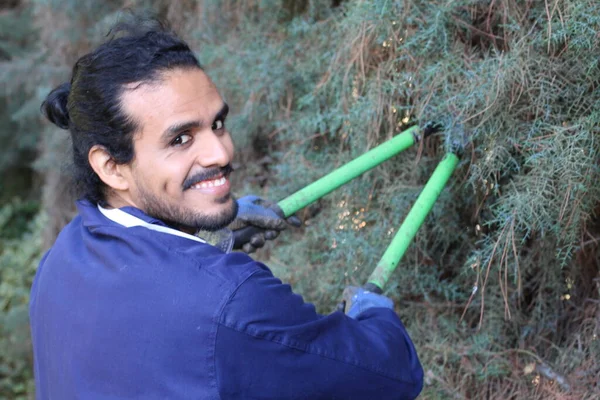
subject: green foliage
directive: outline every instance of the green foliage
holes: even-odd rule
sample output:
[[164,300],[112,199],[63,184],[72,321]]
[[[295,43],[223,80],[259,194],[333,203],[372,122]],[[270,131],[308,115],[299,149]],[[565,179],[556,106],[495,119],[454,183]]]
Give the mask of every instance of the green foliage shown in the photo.
[[44,223],[44,218],[36,212],[36,205],[15,200],[0,209],[0,398],[15,399],[30,399],[34,392],[30,333],[29,328],[28,311],[29,293],[33,277],[41,256],[42,249],[40,233]]
[[[308,227],[301,234],[282,238],[263,258],[283,277],[326,313],[334,307],[345,284],[361,284],[372,270],[419,191],[446,149],[463,146],[466,154],[452,184],[441,197],[386,291],[405,306],[407,325],[416,332],[420,348],[429,349],[428,341],[450,336],[468,351],[439,371],[425,349],[426,367],[442,380],[466,370],[460,366],[466,360],[476,366],[467,371],[474,380],[447,383],[454,390],[434,393],[443,386],[432,379],[430,397],[448,395],[480,398],[485,391],[516,378],[521,383],[505,388],[533,393],[527,377],[519,376],[511,365],[531,362],[533,356],[513,350],[523,345],[535,349],[533,354],[558,360],[550,348],[570,345],[573,329],[560,323],[588,298],[599,298],[586,282],[597,276],[597,253],[584,248],[582,238],[598,237],[593,221],[600,197],[598,160],[600,156],[598,104],[600,44],[595,33],[600,29],[599,6],[594,2],[561,1],[547,11],[545,2],[415,1],[350,1],[341,8],[315,13],[309,8],[289,23],[261,22],[240,26],[240,35],[230,35],[204,47],[204,54],[212,54],[208,70],[240,112],[236,140],[275,157],[268,181],[262,183],[262,194],[280,199],[416,122],[442,121],[446,132],[427,142],[419,158],[410,151],[364,175],[303,212]],[[437,331],[428,325],[424,336],[418,323],[422,307],[429,307],[449,322],[449,331]],[[475,389],[482,379],[487,379],[487,389]],[[592,338],[587,338],[586,349],[594,345]],[[465,329],[456,332],[459,319]],[[246,190],[261,190],[248,183]]]

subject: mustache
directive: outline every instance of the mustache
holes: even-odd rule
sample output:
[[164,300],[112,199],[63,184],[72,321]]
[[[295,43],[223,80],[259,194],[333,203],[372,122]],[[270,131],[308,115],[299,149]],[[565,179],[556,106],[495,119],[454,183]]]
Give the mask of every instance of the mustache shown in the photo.
[[218,168],[214,168],[205,170],[201,172],[195,174],[187,178],[186,179],[183,184],[183,190],[187,190],[191,188],[195,184],[202,181],[212,179],[221,176],[227,177],[234,170],[230,163],[225,166]]

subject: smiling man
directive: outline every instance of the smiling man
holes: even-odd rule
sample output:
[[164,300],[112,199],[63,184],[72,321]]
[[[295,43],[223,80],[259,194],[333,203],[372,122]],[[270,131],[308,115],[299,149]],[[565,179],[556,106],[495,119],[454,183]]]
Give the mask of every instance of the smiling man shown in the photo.
[[236,217],[237,205],[230,193],[229,175],[232,170],[230,164],[234,155],[234,147],[230,136],[225,127],[228,107],[207,75],[197,66],[185,67],[162,71],[155,82],[127,84],[120,98],[122,110],[140,128],[134,133],[133,142],[135,156],[130,164],[116,164],[103,146],[96,144],[89,151],[90,165],[109,189],[105,201],[115,208],[132,206],[185,232],[193,234],[199,229],[214,230],[227,226]]
[[[285,220],[279,211],[253,195],[235,200],[230,187],[234,146],[226,126],[228,106],[187,45],[161,24],[144,22],[119,25],[116,36],[76,62],[70,81],[51,92],[41,108],[49,121],[70,132],[73,145],[73,181],[81,198],[77,202],[79,214],[65,227],[40,263],[32,288],[30,307],[37,399],[413,399],[421,391],[423,372],[411,341],[388,298],[356,288],[347,288],[348,311],[322,315],[272,275],[267,267],[234,248],[252,251],[295,220]],[[247,242],[232,228],[253,224],[260,232]]]

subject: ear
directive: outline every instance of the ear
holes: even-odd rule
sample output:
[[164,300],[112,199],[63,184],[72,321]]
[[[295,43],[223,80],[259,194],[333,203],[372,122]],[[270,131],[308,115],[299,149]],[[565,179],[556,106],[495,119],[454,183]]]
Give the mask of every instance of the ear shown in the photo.
[[111,188],[118,191],[124,191],[129,189],[129,183],[122,171],[121,165],[117,164],[105,148],[99,145],[94,145],[90,150],[88,154],[88,160],[92,168],[102,181]]

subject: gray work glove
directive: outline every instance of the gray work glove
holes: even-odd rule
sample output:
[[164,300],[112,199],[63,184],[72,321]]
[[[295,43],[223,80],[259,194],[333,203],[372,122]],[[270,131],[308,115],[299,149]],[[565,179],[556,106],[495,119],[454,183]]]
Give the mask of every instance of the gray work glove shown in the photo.
[[387,308],[394,310],[394,305],[392,300],[385,296],[372,292],[360,287],[348,286],[344,290],[342,296],[343,300],[340,309],[346,313],[349,317],[356,319],[361,313],[370,308],[378,307]]
[[[238,213],[234,221],[229,226],[233,233],[234,241],[233,249],[241,249],[247,253],[251,253],[264,246],[266,240],[271,240],[276,238],[282,230],[286,229],[288,225],[299,227],[302,223],[295,215],[285,218],[283,212],[276,204],[269,201],[253,195],[248,195],[237,200],[238,206]],[[248,227],[253,227],[255,231],[248,233]]]

